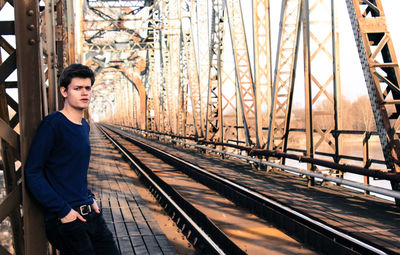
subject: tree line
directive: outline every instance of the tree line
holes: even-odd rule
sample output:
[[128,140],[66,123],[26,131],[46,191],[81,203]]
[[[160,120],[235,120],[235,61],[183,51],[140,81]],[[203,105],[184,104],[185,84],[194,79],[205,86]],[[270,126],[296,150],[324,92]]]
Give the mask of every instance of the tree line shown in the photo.
[[[348,99],[342,99],[339,114],[339,120],[341,123],[341,129],[344,130],[373,131],[377,130],[372,110],[368,96],[361,96],[352,102]],[[334,116],[333,105],[330,101],[326,100],[318,103],[316,107],[313,110],[313,124],[318,123],[319,128],[329,128],[333,126]],[[290,128],[305,128],[305,111],[304,107],[295,107],[292,111]]]

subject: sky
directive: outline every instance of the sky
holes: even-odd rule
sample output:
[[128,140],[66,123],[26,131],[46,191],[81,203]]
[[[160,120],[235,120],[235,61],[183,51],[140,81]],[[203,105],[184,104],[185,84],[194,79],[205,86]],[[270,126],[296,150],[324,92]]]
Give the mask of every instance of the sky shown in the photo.
[[[337,10],[340,36],[340,52],[341,80],[342,92],[344,97],[353,101],[358,97],[363,95],[367,95],[367,91],[362,73],[361,65],[360,65],[356,47],[346,8],[345,0],[334,0],[337,6]],[[400,57],[400,30],[396,27],[400,20],[399,14],[400,4],[400,0],[382,0],[388,26],[394,45],[397,57]],[[280,16],[281,1],[274,0],[270,0],[271,10],[272,63],[275,64],[276,41],[277,41]],[[297,75],[295,89],[295,95],[294,100],[299,104],[303,104],[304,100],[304,95],[303,76],[302,70],[303,60],[299,57],[297,71]],[[0,20],[13,20],[13,9],[7,4],[0,12]],[[246,19],[245,23],[246,29],[251,25],[251,19]],[[249,0],[242,0],[242,6],[248,6]],[[2,50],[2,56],[4,62],[6,55]],[[16,75],[14,74],[9,78],[15,80]],[[299,50],[299,56],[302,54],[302,47]],[[11,41],[6,37],[13,46],[15,43]],[[249,10],[250,8],[242,8]]]

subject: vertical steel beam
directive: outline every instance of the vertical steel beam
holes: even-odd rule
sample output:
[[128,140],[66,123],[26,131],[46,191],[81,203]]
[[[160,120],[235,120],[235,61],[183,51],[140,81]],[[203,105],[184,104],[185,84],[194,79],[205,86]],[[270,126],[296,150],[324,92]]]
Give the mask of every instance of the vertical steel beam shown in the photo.
[[167,90],[168,98],[170,119],[171,125],[171,130],[173,134],[178,134],[179,130],[178,124],[180,114],[179,110],[182,106],[178,104],[178,100],[177,100],[180,96],[180,81],[179,58],[180,36],[180,12],[179,8],[180,0],[168,0],[168,23],[169,29],[168,33],[169,53],[170,51],[169,60],[169,75],[168,92]]
[[[201,1],[197,1],[196,7],[197,27],[197,42],[198,68],[200,92],[200,97],[201,99],[200,104],[202,109],[207,109],[208,91],[209,76],[210,50],[210,43],[209,33],[210,35],[209,26],[209,13],[208,6],[209,0],[205,0]],[[203,110],[201,118],[202,124],[202,132],[204,137],[206,118],[207,120],[207,111]]]
[[[304,58],[304,74],[305,96],[305,107],[306,143],[306,156],[314,157],[313,136],[312,111],[312,105],[311,82],[311,68],[310,45],[310,36],[309,13],[309,0],[303,0],[302,11],[303,28]],[[315,170],[315,166],[312,164],[307,164],[307,170]],[[308,186],[314,185],[314,177],[308,179]]]
[[[339,143],[339,136],[333,131],[339,129],[338,118],[338,104],[340,96],[340,87],[338,78],[339,72],[339,59],[336,50],[337,44],[333,1],[305,0],[303,8],[304,20],[304,42],[305,80],[307,147],[307,154],[312,158],[316,151],[335,153],[334,160],[338,163]],[[308,165],[309,169],[313,170],[314,166]],[[319,68],[324,65],[324,69]]]
[[[246,144],[249,145],[255,144],[258,148],[260,144],[260,140],[257,128],[258,124],[256,104],[255,89],[253,75],[251,68],[246,36],[244,26],[240,0],[224,0],[228,15],[227,14],[233,48],[235,67],[240,96],[240,107],[242,108],[243,122]],[[250,140],[253,136],[254,141]],[[250,128],[255,130],[253,132]]]
[[253,26],[254,60],[255,77],[254,81],[255,85],[257,122],[257,128],[260,139],[260,146],[264,147],[267,142],[267,135],[264,135],[263,128],[268,126],[269,122],[271,105],[272,75],[271,50],[270,25],[270,0],[253,0]]
[[53,0],[46,0],[45,3],[46,4],[45,9],[45,18],[46,22],[45,26],[46,38],[46,44],[45,44],[47,56],[47,68],[48,94],[49,112],[52,112],[58,110],[58,98],[57,75],[57,64],[56,43],[55,45],[56,40],[55,29],[57,28],[56,23],[55,16],[55,5]]
[[[179,84],[178,90],[179,88],[178,107],[179,105],[178,112],[179,112],[178,117],[178,135],[183,136],[187,135],[187,129],[189,124],[187,120],[188,110],[188,101],[189,99],[188,94],[189,82],[188,65],[188,61],[186,57],[185,42],[184,40],[180,40],[179,57],[179,67],[180,71]],[[181,27],[180,37],[183,39],[183,35],[182,26]],[[190,125],[193,127],[195,125]]]
[[[297,60],[299,44],[301,17],[302,0],[283,0],[282,5],[277,49],[276,62],[274,76],[274,83],[272,92],[273,96],[273,102],[271,108],[271,116],[268,134],[267,149],[274,150],[286,151],[289,132],[289,127],[291,114],[293,93],[295,78],[295,72]],[[282,159],[282,164],[284,164],[284,159]]]
[[[5,183],[6,195],[9,197],[12,193],[17,191],[19,195],[21,186],[17,183],[19,182],[17,175],[21,172],[20,168],[17,173],[15,168],[16,154],[18,154],[18,148],[12,148],[5,137],[1,137],[1,156],[2,160],[4,181]],[[13,201],[13,205],[12,208],[5,208],[5,198],[0,205],[1,211],[9,211],[9,218],[11,225],[14,248],[16,254],[23,254],[24,250],[23,228],[23,224],[20,211],[20,199]],[[17,137],[17,134],[13,131],[11,131],[17,125],[10,123],[11,116],[8,109],[9,105],[9,101],[14,101],[6,92],[5,76],[3,76],[0,81],[0,118],[2,121],[2,125],[4,125],[1,129],[3,130],[7,128]],[[0,52],[0,69],[4,70],[8,68],[8,73],[16,69],[15,56],[15,49],[3,39],[1,39],[0,47],[8,53],[9,56],[3,66],[2,56]],[[15,112],[13,119],[19,115],[18,111],[15,107],[11,107]],[[0,218],[0,223],[3,221]],[[1,245],[0,250],[3,248]]]
[[199,78],[198,72],[197,59],[195,53],[195,49],[193,33],[192,29],[193,25],[193,13],[194,1],[192,0],[190,4],[188,2],[186,6],[190,6],[189,12],[183,12],[182,19],[182,37],[187,64],[187,69],[190,88],[190,95],[191,103],[194,128],[194,135],[197,137],[203,137],[202,119],[201,98],[201,94]]
[[71,64],[76,62],[75,44],[75,40],[74,15],[74,6],[73,1],[66,1],[66,10],[68,10],[66,14],[67,37],[68,47],[67,46],[68,51],[68,64]]
[[[152,73],[152,84],[151,88],[152,88],[154,110],[155,126],[155,131],[162,132],[161,126],[160,119],[160,107],[162,107],[160,101],[160,88],[162,80],[161,56],[160,49],[161,51],[160,38],[160,30],[157,28],[153,28],[153,38],[154,44],[153,55],[153,59],[150,63],[150,70]],[[153,12],[153,18],[159,20],[160,11],[157,7]]]
[[340,65],[339,42],[339,33],[337,30],[337,21],[338,19],[336,15],[336,8],[335,1],[331,0],[332,16],[331,18],[332,22],[332,53],[333,59],[332,63],[333,73],[333,94],[334,100],[333,104],[334,114],[334,131],[333,135],[335,142],[335,152],[334,150],[335,155],[333,159],[336,163],[340,163],[340,157],[342,150],[342,140],[337,132],[342,129],[342,110],[341,112],[342,102],[341,84],[340,73]]
[[224,8],[222,0],[213,0],[211,8],[211,30],[210,47],[209,68],[208,76],[209,74],[208,91],[207,109],[206,132],[206,140],[222,142],[223,140],[223,125],[222,102],[222,78],[221,74],[222,70],[222,61],[221,61],[223,49],[224,23]]
[[21,161],[23,170],[22,175],[23,205],[24,221],[25,255],[34,254],[46,254],[46,239],[43,226],[43,217],[42,213],[29,194],[26,189],[24,174],[25,161],[27,157],[31,143],[35,135],[36,130],[42,118],[41,93],[41,67],[40,56],[39,15],[38,1],[14,1],[15,19],[15,25],[17,52],[18,87],[20,130],[20,139]]
[[[346,0],[346,2],[361,63],[374,117],[384,156],[387,167],[393,172],[400,173],[400,140],[397,134],[400,124],[400,71],[392,40],[386,24],[386,20],[381,0],[362,1],[354,0]],[[399,189],[399,183],[391,182],[392,187],[395,191]],[[400,206],[400,200],[396,199],[396,204]]]

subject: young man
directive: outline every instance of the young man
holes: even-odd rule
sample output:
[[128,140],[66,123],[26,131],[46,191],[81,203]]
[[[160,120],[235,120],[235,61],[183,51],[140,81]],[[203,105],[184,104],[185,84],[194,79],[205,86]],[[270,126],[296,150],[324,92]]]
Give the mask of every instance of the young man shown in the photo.
[[25,168],[26,183],[34,196],[44,208],[46,234],[50,243],[60,251],[62,255],[69,254],[82,254],[86,255],[103,254],[111,255],[119,253],[113,240],[112,235],[106,225],[94,196],[88,188],[87,181],[87,174],[91,152],[89,138],[89,125],[83,117],[83,111],[88,108],[91,95],[91,87],[94,82],[94,73],[89,67],[79,64],[72,64],[63,71],[60,77],[60,90],[64,100],[64,108],[45,117],[39,127],[35,138],[32,144]]

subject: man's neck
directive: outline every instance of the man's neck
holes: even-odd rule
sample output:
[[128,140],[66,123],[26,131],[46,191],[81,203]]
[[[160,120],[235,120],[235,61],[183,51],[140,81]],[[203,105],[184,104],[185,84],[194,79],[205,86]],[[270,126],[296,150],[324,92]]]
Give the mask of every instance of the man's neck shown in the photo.
[[64,106],[64,107],[60,112],[64,114],[70,121],[77,124],[81,124],[82,123],[83,111],[83,110],[74,109],[74,108],[66,106]]

